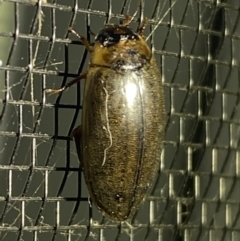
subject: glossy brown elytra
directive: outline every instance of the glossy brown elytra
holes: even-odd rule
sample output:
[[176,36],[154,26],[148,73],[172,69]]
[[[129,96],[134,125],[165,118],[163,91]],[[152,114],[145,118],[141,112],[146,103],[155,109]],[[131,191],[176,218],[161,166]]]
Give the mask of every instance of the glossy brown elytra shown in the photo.
[[78,36],[91,54],[91,60],[87,72],[61,89],[49,91],[54,92],[62,91],[83,78],[86,78],[84,91],[81,127],[76,128],[73,133],[79,158],[92,201],[104,216],[116,221],[122,221],[131,217],[138,209],[156,173],[159,165],[164,134],[165,124],[164,96],[160,72],[153,55],[145,40],[143,33],[145,23],[141,24],[136,32],[132,31],[128,26],[132,19],[128,18],[123,25],[108,24],[103,27],[95,37],[95,42],[92,48],[84,37]]

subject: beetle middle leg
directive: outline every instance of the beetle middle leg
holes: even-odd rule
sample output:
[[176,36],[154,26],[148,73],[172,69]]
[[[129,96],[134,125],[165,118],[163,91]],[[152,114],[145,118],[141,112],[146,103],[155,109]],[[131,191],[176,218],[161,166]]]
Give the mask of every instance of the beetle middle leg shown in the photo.
[[74,129],[71,135],[72,138],[74,139],[77,151],[78,158],[80,162],[80,166],[82,167],[81,158],[81,135],[82,137],[81,125],[80,125]]
[[82,79],[86,79],[87,73],[87,72],[85,73],[80,75],[76,78],[71,81],[67,84],[61,88],[57,89],[45,89],[45,92],[54,94],[63,92],[65,90],[73,85],[77,83]]

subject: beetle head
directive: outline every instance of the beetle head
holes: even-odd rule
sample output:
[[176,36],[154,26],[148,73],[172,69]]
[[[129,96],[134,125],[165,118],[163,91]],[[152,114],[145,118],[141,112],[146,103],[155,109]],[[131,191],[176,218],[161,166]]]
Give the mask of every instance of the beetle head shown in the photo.
[[128,27],[123,25],[113,25],[108,24],[101,30],[99,32],[95,39],[96,43],[98,41],[101,45],[105,47],[109,47],[120,42],[121,41],[134,40],[138,40],[139,38],[139,36]]
[[96,37],[91,60],[91,64],[97,66],[106,66],[115,69],[138,69],[142,67],[145,63],[149,63],[153,54],[145,41],[143,36],[139,33],[132,30],[126,25],[107,24],[101,29]]

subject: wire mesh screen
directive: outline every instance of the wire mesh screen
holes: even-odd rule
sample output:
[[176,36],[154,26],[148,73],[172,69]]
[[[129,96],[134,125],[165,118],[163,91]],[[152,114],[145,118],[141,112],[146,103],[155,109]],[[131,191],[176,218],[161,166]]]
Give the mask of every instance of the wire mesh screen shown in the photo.
[[[167,118],[166,133],[159,171],[144,201],[136,215],[127,222],[118,223],[103,217],[97,209],[89,204],[88,193],[82,174],[71,134],[72,130],[80,124],[84,80],[60,95],[48,95],[43,90],[47,88],[58,88],[76,77],[88,67],[89,57],[87,51],[75,36],[68,33],[68,25],[93,42],[94,38],[89,31],[96,32],[107,22],[116,23],[124,19],[125,14],[133,15],[138,5],[138,0],[107,0],[103,1],[91,0],[41,0],[2,0],[0,6],[0,198],[0,241],[26,240],[69,240],[136,240],[231,241],[240,241],[240,151],[239,147],[240,113],[239,105],[240,17],[240,2],[236,0],[155,0],[143,1],[142,13],[149,19],[144,36],[149,36],[148,43],[155,55],[162,73],[165,95]],[[131,25],[134,30],[138,25],[137,16]]]

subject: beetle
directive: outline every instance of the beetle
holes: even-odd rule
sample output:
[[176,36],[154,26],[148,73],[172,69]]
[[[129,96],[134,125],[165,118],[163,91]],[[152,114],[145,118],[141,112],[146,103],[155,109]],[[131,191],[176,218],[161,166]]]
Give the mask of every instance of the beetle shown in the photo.
[[92,55],[88,70],[63,88],[50,92],[61,92],[81,79],[86,79],[84,90],[82,116],[82,124],[73,131],[73,135],[76,145],[78,155],[92,202],[96,205],[103,215],[115,221],[123,221],[133,216],[138,209],[145,195],[147,190],[158,170],[163,143],[165,124],[164,95],[160,72],[153,54],[146,42],[143,33],[146,23],[145,19],[135,32],[128,26],[133,18],[127,17],[125,22],[119,25],[113,24],[106,24],[95,37],[95,42],[93,46],[84,38],[71,29],[69,30],[77,35]]

